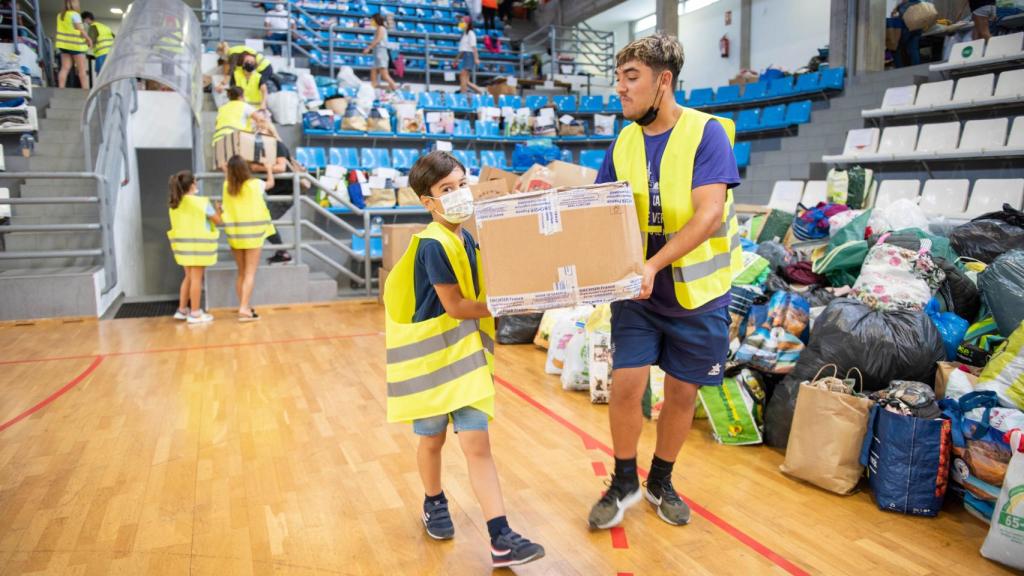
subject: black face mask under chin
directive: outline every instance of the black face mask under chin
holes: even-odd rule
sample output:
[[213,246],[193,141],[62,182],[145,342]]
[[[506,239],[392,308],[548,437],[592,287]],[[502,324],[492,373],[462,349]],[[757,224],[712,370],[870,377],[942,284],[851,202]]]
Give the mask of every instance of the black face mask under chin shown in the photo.
[[659,88],[654,102],[645,113],[645,114],[635,121],[635,123],[642,127],[646,126],[652,123],[657,117],[660,105],[660,102],[662,93],[660,87]]

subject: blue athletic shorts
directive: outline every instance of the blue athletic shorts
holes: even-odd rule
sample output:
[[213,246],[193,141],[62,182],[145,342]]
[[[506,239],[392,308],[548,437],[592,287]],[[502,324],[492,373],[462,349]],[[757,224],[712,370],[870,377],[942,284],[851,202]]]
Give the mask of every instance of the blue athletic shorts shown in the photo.
[[435,436],[445,431],[450,420],[453,424],[453,428],[456,433],[463,431],[486,431],[488,427],[488,417],[486,413],[470,406],[466,406],[451,413],[416,420],[412,421],[414,433],[421,436]]
[[612,303],[611,330],[614,368],[630,368],[657,365],[669,375],[682,381],[702,386],[721,386],[729,347],[728,335],[730,322],[728,306],[700,314],[683,317],[670,317],[653,312],[638,302],[628,300]]

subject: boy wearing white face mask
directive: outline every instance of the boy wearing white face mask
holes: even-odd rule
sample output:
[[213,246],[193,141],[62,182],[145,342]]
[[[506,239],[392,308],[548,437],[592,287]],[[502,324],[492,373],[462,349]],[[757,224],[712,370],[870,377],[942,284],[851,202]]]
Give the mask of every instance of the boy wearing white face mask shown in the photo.
[[466,172],[462,164],[447,152],[435,151],[419,159],[409,173],[409,183],[426,209],[432,213],[433,223],[413,238],[408,249],[389,274],[384,290],[387,324],[388,421],[411,422],[419,440],[417,459],[425,494],[422,518],[428,536],[442,541],[454,537],[454,528],[441,484],[441,454],[450,421],[468,463],[470,482],[487,520],[494,568],[523,564],[542,557],[545,549],[511,530],[506,517],[498,475],[490,449],[488,426],[494,408],[493,365],[494,322],[487,308],[483,284],[478,265],[478,247],[472,236],[461,225],[473,215],[473,197],[466,185]]

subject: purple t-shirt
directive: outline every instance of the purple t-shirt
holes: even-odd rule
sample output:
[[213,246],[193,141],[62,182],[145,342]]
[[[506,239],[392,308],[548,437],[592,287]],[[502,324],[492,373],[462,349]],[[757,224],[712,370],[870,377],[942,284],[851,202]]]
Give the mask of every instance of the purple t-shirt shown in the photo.
[[[726,184],[728,188],[735,188],[740,182],[737,165],[728,136],[720,123],[716,121],[708,121],[694,159],[691,189],[710,184]],[[649,299],[640,302],[653,311],[666,316],[682,317],[719,309],[730,304],[731,298],[729,293],[692,310],[681,307],[675,295],[673,275],[670,266],[661,270],[655,277],[653,291]],[[665,147],[671,134],[671,130],[652,136],[644,134],[644,142],[647,161],[650,197],[649,204],[649,225],[661,226],[663,222],[659,182],[661,162]],[[596,183],[610,182],[618,180],[613,160],[614,143],[609,147],[597,176]],[[647,258],[651,258],[666,245],[667,239],[663,233],[648,233]]]

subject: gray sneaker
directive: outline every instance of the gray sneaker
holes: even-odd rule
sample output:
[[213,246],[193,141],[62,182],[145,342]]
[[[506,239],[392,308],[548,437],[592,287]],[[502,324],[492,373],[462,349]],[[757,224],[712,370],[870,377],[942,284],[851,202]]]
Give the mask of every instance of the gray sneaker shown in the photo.
[[429,500],[424,502],[424,507],[422,520],[428,535],[437,540],[445,540],[453,538],[454,534],[454,526],[450,514],[446,500]]
[[622,482],[617,482],[614,474],[607,490],[600,500],[593,506],[590,512],[588,522],[591,529],[607,529],[618,525],[622,520],[625,510],[639,502],[642,497],[639,484],[629,485]]
[[690,509],[678,494],[672,485],[671,478],[666,478],[660,481],[653,482],[646,482],[646,498],[656,510],[659,517],[668,524],[678,526],[688,524],[690,520]]
[[540,545],[532,542],[513,531],[509,530],[492,542],[491,549],[492,564],[493,568],[505,568],[524,564],[542,558],[545,554],[544,548]]

